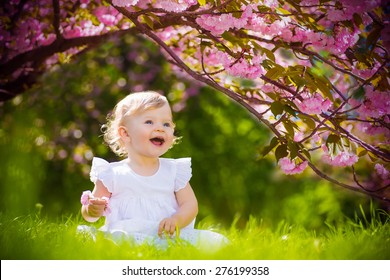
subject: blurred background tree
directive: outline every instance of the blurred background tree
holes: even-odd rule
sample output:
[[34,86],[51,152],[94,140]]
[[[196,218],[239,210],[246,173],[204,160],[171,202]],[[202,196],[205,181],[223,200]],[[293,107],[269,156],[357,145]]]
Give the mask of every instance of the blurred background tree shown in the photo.
[[1,178],[0,182],[1,212],[19,215],[38,210],[51,217],[74,214],[79,215],[80,204],[79,199],[81,191],[94,188],[88,177],[92,157],[97,156],[113,161],[118,159],[103,143],[100,129],[107,115],[117,101],[130,92],[148,89],[166,93],[172,105],[179,135],[183,140],[168,152],[167,157],[192,157],[193,175],[191,182],[198,198],[200,207],[198,221],[208,221],[226,226],[234,222],[243,227],[250,216],[255,216],[269,226],[277,226],[282,220],[318,230],[326,223],[337,223],[346,217],[352,217],[362,204],[367,209],[370,203],[370,198],[332,188],[329,182],[314,178],[305,172],[293,177],[284,175],[278,170],[274,159],[257,157],[262,147],[269,143],[269,131],[249,116],[246,110],[211,89],[174,75],[159,52],[156,46],[140,37],[129,36],[122,40],[111,40],[95,50],[87,52],[71,63],[58,66],[41,78],[41,87],[33,89],[1,105],[0,148],[0,162]]

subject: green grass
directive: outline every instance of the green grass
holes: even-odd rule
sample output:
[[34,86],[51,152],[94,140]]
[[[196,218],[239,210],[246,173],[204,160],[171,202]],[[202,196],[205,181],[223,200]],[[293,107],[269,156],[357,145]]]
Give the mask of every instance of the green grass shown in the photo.
[[[10,217],[0,213],[0,233],[1,247],[0,254],[2,260],[34,259],[39,260],[66,260],[97,259],[110,260],[131,259],[146,260],[150,259],[159,260],[231,259],[274,260],[329,260],[355,260],[359,259],[386,260],[390,259],[390,216],[382,212],[377,212],[368,219],[364,216],[360,219],[348,220],[339,226],[325,225],[321,232],[311,231],[295,225],[289,225],[282,221],[274,230],[265,226],[254,218],[250,219],[245,228],[239,229],[233,224],[230,228],[218,231],[225,235],[230,240],[230,244],[214,253],[182,243],[175,244],[164,250],[148,245],[136,245],[126,244],[118,245],[101,235],[98,235],[96,242],[86,236],[76,234],[76,226],[83,223],[79,217],[63,217],[55,221],[35,215],[15,217]],[[205,223],[200,222],[198,228],[207,229],[211,227]]]

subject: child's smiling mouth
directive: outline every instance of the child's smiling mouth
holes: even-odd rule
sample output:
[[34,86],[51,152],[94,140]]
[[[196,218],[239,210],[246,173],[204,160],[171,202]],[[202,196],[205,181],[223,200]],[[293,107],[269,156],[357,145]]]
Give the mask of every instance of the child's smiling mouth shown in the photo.
[[162,146],[165,142],[164,138],[160,137],[153,137],[155,138],[151,138],[150,140],[152,143],[153,144],[157,146]]

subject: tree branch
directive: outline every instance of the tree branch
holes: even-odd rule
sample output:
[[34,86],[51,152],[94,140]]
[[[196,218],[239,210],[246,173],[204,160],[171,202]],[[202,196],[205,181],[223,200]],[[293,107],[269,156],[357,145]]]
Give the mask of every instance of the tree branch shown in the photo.
[[[337,185],[355,192],[361,193],[372,197],[382,201],[390,202],[390,199],[384,195],[379,194],[379,193],[368,191],[365,189],[356,187],[340,182],[333,178],[325,174],[309,161],[308,162],[308,164],[311,169],[320,177],[328,181]],[[307,160],[301,153],[298,153],[298,156],[303,160]]]
[[[109,39],[116,36],[122,36],[129,33],[134,33],[138,32],[134,27],[133,29],[123,30],[96,36],[82,37],[67,39],[61,37],[55,40],[52,44],[34,49],[20,54],[0,65],[0,102],[8,100],[27,89],[30,86],[36,82],[41,73],[40,67],[48,58],[57,53],[64,52],[72,48],[86,46],[91,47],[107,41]],[[27,74],[21,74],[17,79],[10,79],[11,75],[18,69],[22,69],[30,64],[34,66]]]

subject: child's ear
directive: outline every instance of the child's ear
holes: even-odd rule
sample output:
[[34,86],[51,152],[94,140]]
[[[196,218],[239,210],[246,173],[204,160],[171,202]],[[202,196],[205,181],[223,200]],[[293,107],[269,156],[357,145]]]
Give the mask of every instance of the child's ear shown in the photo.
[[128,133],[126,128],[124,126],[120,126],[118,129],[118,133],[120,137],[123,141],[130,140],[130,137]]

